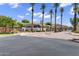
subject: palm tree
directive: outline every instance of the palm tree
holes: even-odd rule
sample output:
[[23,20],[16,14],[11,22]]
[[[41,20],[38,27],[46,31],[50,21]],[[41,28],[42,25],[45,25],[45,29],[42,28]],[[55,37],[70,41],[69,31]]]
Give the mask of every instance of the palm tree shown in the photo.
[[52,31],[52,12],[53,14],[52,9],[49,11],[50,15],[50,31]]
[[57,11],[58,6],[59,8],[59,3],[54,3],[55,11],[55,28],[54,32],[56,32],[56,23]]
[[77,10],[78,16],[79,14],[79,8],[78,6]]
[[34,28],[33,19],[34,7],[35,4],[33,3],[31,3],[32,9],[32,19],[31,30],[33,33],[33,26]]
[[62,19],[64,10],[62,6],[60,9],[61,15],[61,31],[63,31],[62,23]]
[[73,31],[77,31],[76,30],[77,23],[76,25],[77,21],[76,22],[77,15],[77,11],[78,3],[74,3],[73,6],[74,6],[73,11],[74,9],[74,24],[73,28],[74,26]]
[[41,6],[42,14],[42,31],[44,31],[43,27],[45,26],[43,26],[44,20],[44,15],[45,5],[44,2]]

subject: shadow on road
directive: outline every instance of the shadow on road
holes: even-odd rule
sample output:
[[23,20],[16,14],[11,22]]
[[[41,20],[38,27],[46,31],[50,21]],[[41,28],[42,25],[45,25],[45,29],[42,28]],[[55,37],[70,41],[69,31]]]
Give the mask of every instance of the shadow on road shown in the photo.
[[79,39],[71,39],[73,40],[69,40],[76,43],[79,43]]

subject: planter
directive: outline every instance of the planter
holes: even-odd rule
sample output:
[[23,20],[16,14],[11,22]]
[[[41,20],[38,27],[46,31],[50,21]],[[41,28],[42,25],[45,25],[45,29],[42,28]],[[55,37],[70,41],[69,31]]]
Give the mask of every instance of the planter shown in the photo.
[[70,34],[72,38],[71,42],[72,41],[78,43],[79,43],[79,33],[77,32],[78,33],[72,32],[70,32]]
[[72,33],[74,32],[70,33],[75,36],[79,36],[79,33]]

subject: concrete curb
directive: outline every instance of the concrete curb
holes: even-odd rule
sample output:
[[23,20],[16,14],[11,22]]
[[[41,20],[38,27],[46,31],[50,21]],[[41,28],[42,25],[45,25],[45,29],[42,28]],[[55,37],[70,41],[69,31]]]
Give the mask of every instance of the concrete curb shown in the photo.
[[71,34],[75,36],[79,36],[79,33],[72,33],[71,31]]

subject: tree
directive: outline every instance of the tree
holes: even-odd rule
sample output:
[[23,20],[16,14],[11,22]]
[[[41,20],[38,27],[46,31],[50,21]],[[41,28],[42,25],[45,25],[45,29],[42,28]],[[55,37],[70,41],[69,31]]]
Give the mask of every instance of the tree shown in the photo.
[[17,22],[16,27],[21,28],[23,27],[23,24],[21,22]]
[[64,10],[62,6],[60,9],[61,15],[61,32],[63,30],[62,25],[62,19]]
[[74,25],[74,21],[71,17],[70,19],[70,23],[72,24],[72,27]]
[[47,22],[46,25],[50,25],[51,27],[51,23],[49,22]]
[[23,27],[24,26],[26,26],[29,22],[30,24],[30,21],[26,19],[22,20]]
[[22,21],[22,25],[25,26],[30,23],[30,21],[26,19],[25,19],[23,20]]
[[16,25],[16,20],[12,20],[12,27],[13,31]]
[[[73,28],[72,29],[74,28],[74,18],[70,18],[70,23],[72,24]],[[79,22],[79,18],[76,18],[76,26],[78,26]],[[72,31],[73,31],[74,30],[72,30]]]
[[0,27],[3,27],[6,33],[6,28],[10,27],[11,28],[13,29],[13,27],[16,23],[16,21],[9,17],[5,16],[0,16]]
[[25,19],[21,21],[24,23],[30,23],[29,20]]
[[55,13],[55,28],[54,32],[56,32],[56,23],[57,11],[58,6],[59,8],[59,3],[54,3]]
[[[74,28],[74,18],[70,18],[70,22]],[[76,23],[78,26],[79,20],[79,18],[76,18]]]
[[31,2],[32,10],[32,21],[31,30],[33,33],[33,26],[34,28],[33,19],[34,14],[33,16],[34,10],[34,5],[36,4],[32,3]]
[[45,26],[43,26],[44,20],[44,15],[45,5],[44,2],[41,6],[42,14],[42,31],[44,31],[43,27]]
[[52,12],[53,14],[52,9],[49,11],[50,15],[50,31],[52,31]]
[[0,27],[12,27],[13,22],[15,25],[16,23],[16,21],[9,17],[5,16],[0,16]]
[[77,13],[78,3],[74,3],[73,5],[74,9],[73,7],[74,15],[74,20],[73,31],[76,31],[77,22],[76,24]]

